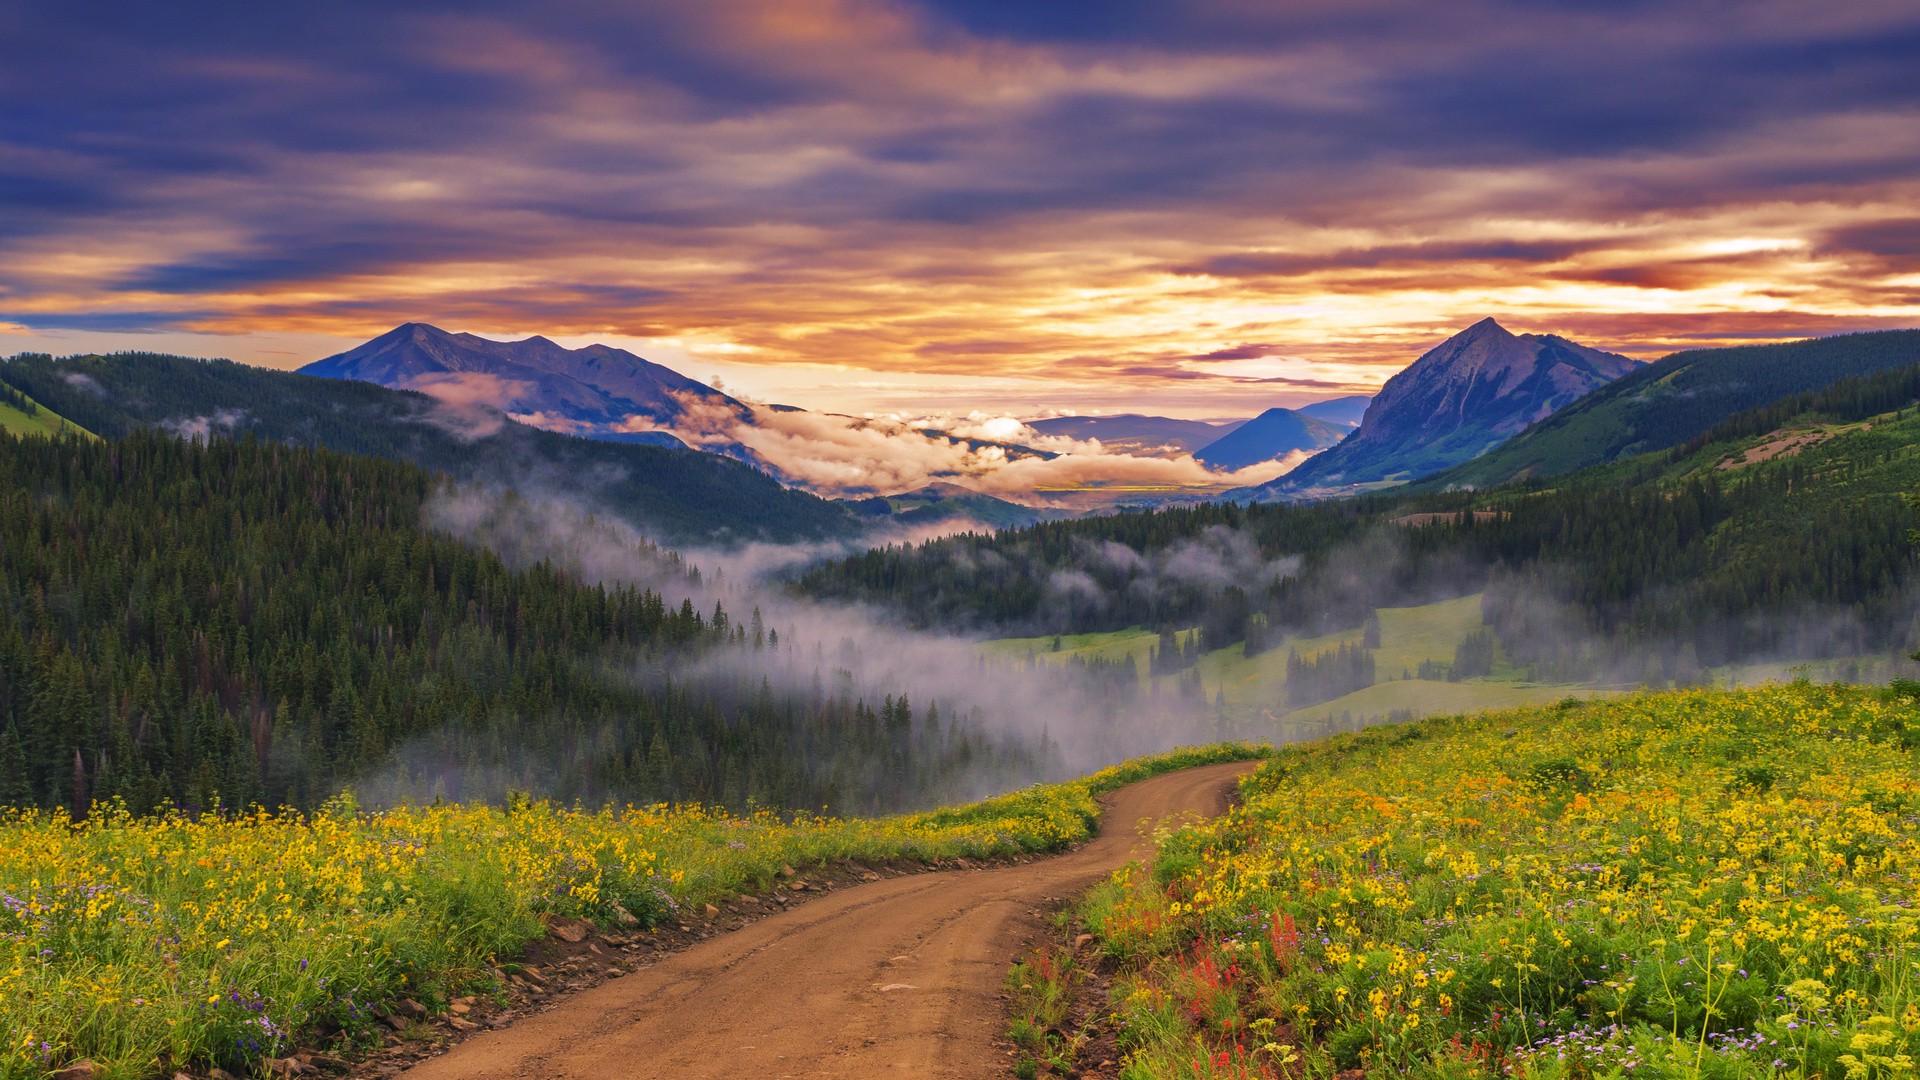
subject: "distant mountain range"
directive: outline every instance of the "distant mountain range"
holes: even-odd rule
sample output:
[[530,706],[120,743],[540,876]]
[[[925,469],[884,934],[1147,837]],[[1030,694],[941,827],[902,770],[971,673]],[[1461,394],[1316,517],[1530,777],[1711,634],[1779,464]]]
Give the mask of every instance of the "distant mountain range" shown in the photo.
[[1098,440],[1107,451],[1145,456],[1174,456],[1193,453],[1237,429],[1244,421],[1199,421],[1138,414],[1119,414],[1108,416],[1067,416],[1028,421],[1026,426],[1045,435],[1069,437],[1081,441]]
[[361,380],[396,389],[416,390],[443,400],[485,404],[535,426],[602,439],[659,443],[670,437],[633,422],[635,417],[666,426],[682,416],[691,403],[749,412],[745,405],[728,395],[629,352],[600,344],[570,350],[540,335],[506,343],[466,333],[451,333],[423,323],[407,323],[348,351],[328,357],[299,369],[300,373],[324,378]]
[[990,529],[1017,527],[1074,516],[1074,512],[1029,507],[945,482],[938,482],[904,494],[843,501],[846,506],[864,517],[883,519],[896,526],[911,527],[932,525],[975,524]]
[[[728,395],[627,351],[597,344],[570,350],[540,335],[516,341],[497,341],[415,322],[404,324],[358,346],[300,368],[300,374],[373,383],[392,389],[419,391],[449,404],[488,406],[530,426],[602,440],[681,446],[669,431],[688,419],[689,409],[725,410],[741,424],[755,423],[754,409]],[[1229,471],[1301,450],[1314,451],[1336,443],[1370,399],[1349,396],[1295,410],[1274,409],[1252,422],[1187,420],[1141,414],[1059,417],[1032,421],[1027,426],[1043,435],[1097,441],[1107,453],[1169,457],[1206,451],[1201,461]],[[780,475],[779,462],[768,461],[741,445],[704,445]],[[1055,456],[1051,450],[994,443],[1011,458]],[[975,452],[991,444],[969,439]],[[929,429],[928,437],[951,437]],[[710,412],[699,419],[711,428]]]
[[1490,318],[1481,320],[1433,348],[1387,382],[1370,403],[1358,428],[1337,446],[1306,461],[1293,472],[1244,495],[1259,501],[1350,493],[1378,485],[1419,479],[1479,456],[1560,409],[1641,366],[1638,361],[1551,335],[1514,335]]
[[[881,517],[900,527],[966,520],[998,528],[1062,515],[942,482],[883,498],[830,500],[788,489],[777,478],[718,455],[690,451],[661,429],[694,419],[763,426],[799,409],[753,407],[642,358],[604,345],[568,350],[541,336],[505,343],[409,323],[303,370],[321,378],[226,363],[146,354],[63,359],[26,355],[0,364],[0,381],[23,395],[14,401],[0,386],[0,429],[44,432],[49,424],[69,423],[111,439],[148,425],[196,436],[241,434],[403,459],[465,479],[587,494],[662,539],[680,543],[862,538]],[[1314,453],[1286,477],[1224,496],[1240,501],[1299,501],[1411,483],[1421,489],[1480,488],[1529,477],[1553,475],[1695,440],[1731,414],[1857,377],[1920,363],[1920,330],[1872,332],[1796,342],[1677,353],[1650,365],[1550,335],[1515,335],[1488,318],[1445,340],[1389,381],[1376,398],[1351,397],[1268,411],[1249,421],[1194,421],[1140,414],[1052,418],[1028,422],[1040,435],[1099,441],[1107,452],[1196,459],[1219,471],[1233,471],[1299,451]],[[1155,504],[1221,498],[1209,489],[1052,501],[1093,512],[1140,500]],[[972,450],[1047,461],[1060,451],[1036,446],[970,440]],[[749,450],[704,441],[704,447],[761,465]],[[860,419],[813,414],[859,429]],[[927,439],[955,438],[928,428]]]
[[1374,399],[1367,395],[1354,395],[1320,401],[1301,406],[1293,411],[1312,418],[1351,428],[1359,425],[1369,404]]
[[1352,428],[1307,415],[1302,411],[1276,407],[1237,427],[1230,433],[1200,449],[1194,455],[1197,460],[1214,468],[1233,471],[1280,458],[1295,452],[1317,452],[1340,442]]

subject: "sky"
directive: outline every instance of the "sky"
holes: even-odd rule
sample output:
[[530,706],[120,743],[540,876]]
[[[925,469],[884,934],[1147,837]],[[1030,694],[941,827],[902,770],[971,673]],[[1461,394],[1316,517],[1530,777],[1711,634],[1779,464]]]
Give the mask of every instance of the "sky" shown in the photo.
[[412,320],[490,336],[609,342],[761,400],[857,411],[1144,411],[1207,418],[1373,389],[1429,346],[1483,316],[1647,359],[1688,347],[1920,324],[1920,6],[1909,1],[1432,3],[1427,0],[1065,0],[772,0],[169,4],[25,0],[0,7],[0,353],[157,350],[295,367]]

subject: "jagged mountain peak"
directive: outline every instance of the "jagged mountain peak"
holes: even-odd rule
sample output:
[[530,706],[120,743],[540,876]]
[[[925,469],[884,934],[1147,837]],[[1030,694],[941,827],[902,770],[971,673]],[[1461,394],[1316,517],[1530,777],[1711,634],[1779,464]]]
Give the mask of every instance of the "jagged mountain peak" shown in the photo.
[[1504,339],[1516,336],[1499,323],[1495,317],[1488,316],[1470,325],[1449,339],[1455,341],[1468,341],[1486,338]]
[[1639,366],[1635,360],[1548,334],[1515,334],[1490,317],[1477,321],[1433,347],[1387,382],[1369,405],[1359,427],[1343,443],[1310,460],[1273,485],[1274,493],[1343,488],[1416,479],[1478,456],[1555,411]]

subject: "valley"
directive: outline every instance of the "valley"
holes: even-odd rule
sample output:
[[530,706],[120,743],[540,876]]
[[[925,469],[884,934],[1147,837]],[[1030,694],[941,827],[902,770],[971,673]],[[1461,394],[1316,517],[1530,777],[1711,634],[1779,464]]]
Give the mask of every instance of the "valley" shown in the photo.
[[0,1080],[921,1080],[1917,1080],[1920,1060],[1920,4],[1024,2],[1013,0],[608,0],[215,5],[13,0],[0,8]]
[[[663,1076],[757,1070],[827,1076],[900,1064],[927,1075],[993,1075],[1005,957],[1031,947],[1019,978],[1060,979],[1056,1005],[1093,983],[1211,1002],[1185,1018],[1118,1001],[1006,1030],[1013,1071],[1101,1074],[1076,1039],[1175,1071],[1194,1045],[1252,1075],[1335,1072],[1405,1053],[1406,1041],[1290,976],[1295,938],[1227,934],[1204,918],[1234,877],[1191,855],[1197,838],[1254,821],[1267,778],[1246,784],[1247,808],[1137,844],[1133,818],[1216,803],[1231,762],[1263,760],[1262,778],[1352,746],[1416,759],[1429,736],[1470,756],[1489,725],[1506,725],[1525,763],[1484,791],[1541,791],[1622,770],[1590,745],[1623,716],[1652,731],[1678,710],[1761,731],[1766,715],[1823,710],[1899,756],[1920,638],[1912,537],[1920,527],[1920,354],[1903,332],[1799,344],[1829,375],[1789,367],[1758,404],[1663,414],[1660,444],[1626,439],[1582,466],[1478,487],[1447,480],[1620,399],[1604,384],[1461,466],[1427,457],[1331,494],[1221,498],[1224,481],[1263,450],[1317,462],[1432,396],[1416,386],[1318,418],[1281,409],[1238,424],[1134,416],[919,429],[779,411],[783,423],[880,440],[886,454],[933,444],[1000,463],[894,491],[807,489],[748,447],[583,437],[447,390],[530,348],[551,391],[577,361],[646,374],[637,357],[404,328],[378,351],[394,387],[169,356],[17,357],[0,365],[10,425],[0,443],[0,831],[2,1020],[31,1035],[0,1057],[6,1077],[292,1074],[331,1061],[385,1075],[435,1049],[417,1075],[591,1074],[648,1046]],[[1511,360],[1558,387],[1557,365],[1603,362],[1569,344],[1480,323],[1428,354],[1419,382]],[[598,988],[520,976],[549,937],[594,925]],[[976,481],[1092,460],[1203,472],[1096,476],[1021,493]],[[1904,859],[1903,803],[1820,788]],[[1624,1055],[1576,993],[1530,1019]],[[662,424],[714,407],[756,426],[756,406],[663,394]],[[1698,397],[1727,362],[1682,356],[1662,363]],[[1468,1025],[1515,1060],[1533,1060],[1491,1015],[1420,1020]],[[1731,750],[1681,753],[1676,776],[1718,769]],[[1314,901],[1298,891],[1256,901],[1261,921]],[[1351,959],[1322,912],[1322,968]],[[1088,491],[1154,496],[1143,506],[1075,502]],[[1060,953],[1047,911],[1086,928]],[[1339,844],[1311,855],[1359,881]],[[1899,992],[1861,973],[1858,992],[1900,1003]],[[1497,393],[1495,417],[1544,406]],[[1792,748],[1751,767],[1780,781]],[[782,913],[809,879],[829,895]],[[1460,446],[1500,426],[1457,425]],[[395,342],[441,366],[401,364]]]
[[[1380,681],[1314,704],[1288,707],[1288,653],[1309,656],[1364,644],[1368,632],[1362,628],[1303,638],[1287,637],[1251,658],[1240,644],[1198,653],[1187,670],[1198,675],[1199,698],[1215,705],[1222,736],[1290,742],[1381,722],[1550,702],[1603,691],[1574,684],[1531,682],[1503,656],[1496,658],[1490,673],[1449,681],[1461,642],[1482,627],[1482,595],[1473,595],[1416,607],[1377,609],[1379,644],[1371,650]],[[1002,639],[982,644],[983,651],[999,660],[1064,665],[1075,661],[1132,662],[1145,692],[1155,693],[1151,654],[1160,648],[1159,634],[1138,629],[1058,636],[1058,649],[1054,637]],[[1198,650],[1198,627],[1175,632],[1176,646]],[[1166,694],[1176,693],[1177,676],[1164,677]]]

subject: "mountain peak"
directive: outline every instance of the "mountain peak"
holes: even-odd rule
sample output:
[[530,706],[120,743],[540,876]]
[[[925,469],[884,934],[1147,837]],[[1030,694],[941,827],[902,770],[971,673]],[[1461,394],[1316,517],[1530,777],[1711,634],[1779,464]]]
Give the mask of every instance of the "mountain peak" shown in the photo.
[[425,323],[414,321],[410,321],[397,325],[392,329],[371,339],[369,343],[399,341],[430,336],[447,336],[444,331]]
[[1412,480],[1476,457],[1565,405],[1635,368],[1636,361],[1549,335],[1515,335],[1488,316],[1439,343],[1387,382],[1370,404],[1360,425],[1344,443],[1313,459],[1279,482],[1293,489]]
[[599,344],[572,351],[539,334],[517,341],[499,341],[468,333],[452,333],[421,322],[407,322],[359,346],[301,368],[304,374],[371,382],[393,388],[422,389],[471,376],[494,376],[487,403],[508,412],[546,417],[556,428],[574,433],[626,438],[631,418],[642,415],[659,423],[680,415],[689,396],[741,408],[732,398],[633,354]]
[[1330,423],[1283,407],[1273,407],[1194,453],[1195,459],[1210,466],[1231,471],[1284,457],[1295,451],[1315,452],[1338,443],[1346,432]]

